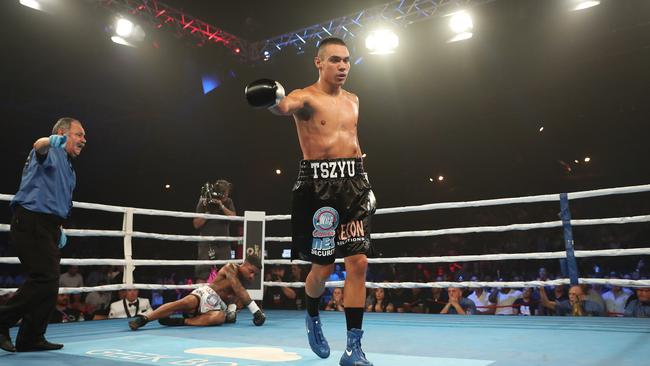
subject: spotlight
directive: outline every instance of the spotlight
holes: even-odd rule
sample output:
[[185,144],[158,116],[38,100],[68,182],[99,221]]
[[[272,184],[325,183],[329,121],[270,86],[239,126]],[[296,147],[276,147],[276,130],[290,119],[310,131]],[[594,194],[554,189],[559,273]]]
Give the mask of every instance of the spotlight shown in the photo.
[[370,33],[367,37],[365,41],[366,46],[370,54],[390,54],[394,53],[399,44],[399,39],[397,35],[393,32],[389,30],[384,29],[380,30],[376,30]]
[[445,179],[444,176],[441,175],[437,177],[438,181],[443,181]]
[[450,29],[457,34],[450,39],[449,38],[448,43],[456,42],[469,39],[473,37],[472,28],[473,30],[473,22],[471,17],[468,13],[464,11],[454,13],[448,15],[452,18],[450,18],[449,25]]
[[115,34],[123,38],[127,38],[131,36],[133,34],[134,28],[134,24],[130,20],[123,18],[119,18],[116,23],[115,28]]
[[574,159],[574,163],[579,164],[579,160],[578,159]]
[[276,175],[279,175],[283,172],[279,169],[276,169],[275,171]]
[[239,54],[241,51],[241,49],[239,48],[237,48],[233,51],[237,54]]
[[41,4],[36,0],[20,0],[19,3],[24,6],[37,10],[43,10]]
[[364,158],[368,155],[365,153],[364,153],[362,154],[362,158]]
[[470,15],[464,11],[460,11],[452,14],[449,22],[449,26],[454,33],[460,33],[471,32],[473,25],[472,19]]
[[434,180],[434,179],[430,177],[429,180],[431,182],[435,181]]
[[587,157],[584,158],[584,162],[590,162],[591,158],[587,156]]
[[600,1],[596,0],[592,0],[590,1],[581,1],[572,9],[576,11],[581,10],[582,10],[596,6],[600,4]]
[[265,61],[268,61],[270,58],[270,52],[267,50],[263,52],[264,59],[263,57],[264,62]]
[[170,184],[166,184],[164,187],[166,188],[164,189],[170,189],[171,187],[171,185]]
[[114,34],[111,38],[112,41],[118,44],[134,47],[139,43],[143,41],[145,37],[145,34],[141,27],[135,24],[131,21],[122,17],[118,17],[113,26]]
[[539,129],[539,132],[543,132],[544,128],[542,125]]

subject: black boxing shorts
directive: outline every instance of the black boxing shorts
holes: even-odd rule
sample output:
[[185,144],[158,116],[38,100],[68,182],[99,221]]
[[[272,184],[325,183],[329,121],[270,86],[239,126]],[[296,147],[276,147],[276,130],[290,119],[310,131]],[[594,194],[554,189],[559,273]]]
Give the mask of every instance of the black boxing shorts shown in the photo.
[[343,159],[313,160],[301,160],[298,179],[293,188],[292,215],[292,259],[299,259],[325,265],[333,263],[336,257],[345,257],[357,254],[369,254],[371,249],[370,242],[370,222],[376,208],[375,197],[363,167],[362,158],[345,158]]

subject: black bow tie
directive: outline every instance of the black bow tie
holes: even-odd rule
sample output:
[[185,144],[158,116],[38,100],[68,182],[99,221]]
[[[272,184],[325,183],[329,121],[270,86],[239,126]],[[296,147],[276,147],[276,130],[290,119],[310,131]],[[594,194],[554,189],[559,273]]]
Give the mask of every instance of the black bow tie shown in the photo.
[[129,306],[137,307],[135,306],[137,306],[137,302],[133,302],[135,303],[130,303]]

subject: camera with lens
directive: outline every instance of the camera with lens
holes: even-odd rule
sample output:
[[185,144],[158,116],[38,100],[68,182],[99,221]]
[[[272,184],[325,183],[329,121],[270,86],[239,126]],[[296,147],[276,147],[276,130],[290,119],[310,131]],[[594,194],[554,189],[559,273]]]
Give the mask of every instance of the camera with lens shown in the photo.
[[202,186],[201,191],[201,199],[204,205],[215,204],[220,200],[222,200],[229,193],[231,188],[231,184],[224,180],[219,180],[214,183],[207,182]]

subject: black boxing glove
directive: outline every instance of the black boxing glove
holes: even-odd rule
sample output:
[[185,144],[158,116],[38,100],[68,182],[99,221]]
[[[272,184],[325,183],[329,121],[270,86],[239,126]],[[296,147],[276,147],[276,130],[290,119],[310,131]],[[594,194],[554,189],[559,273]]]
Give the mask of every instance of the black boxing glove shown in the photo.
[[264,324],[266,318],[264,314],[260,309],[253,314],[253,322],[256,326],[260,326]]
[[253,315],[253,322],[256,326],[260,326],[264,324],[265,320],[265,316],[254,301],[251,301],[247,306],[249,310]]
[[245,89],[245,95],[249,105],[255,108],[271,108],[276,106],[285,96],[285,91],[282,85],[276,81],[268,79],[259,79],[248,84]]

